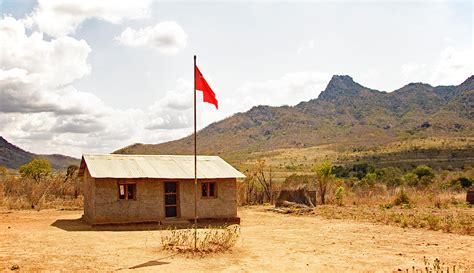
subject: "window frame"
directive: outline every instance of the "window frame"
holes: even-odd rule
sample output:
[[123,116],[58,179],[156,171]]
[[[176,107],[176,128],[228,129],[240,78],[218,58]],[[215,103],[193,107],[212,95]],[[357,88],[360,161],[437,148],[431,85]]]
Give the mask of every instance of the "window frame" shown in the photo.
[[[200,190],[201,188],[201,195],[200,193],[201,199],[216,199],[218,196],[218,183],[215,181],[201,181],[201,185]],[[212,196],[210,196],[210,190],[209,192],[210,187],[209,184],[214,184],[214,195]],[[206,185],[206,196],[203,196],[203,185]]]
[[[118,196],[117,197],[119,201],[127,201],[132,200],[136,201],[137,199],[137,184],[136,182],[132,182],[120,181],[120,179],[117,183]],[[131,185],[133,186],[134,195],[133,193],[133,197],[131,200],[128,196],[128,186]],[[121,196],[120,191],[120,186],[124,185],[124,197],[126,198],[121,199],[120,196]]]

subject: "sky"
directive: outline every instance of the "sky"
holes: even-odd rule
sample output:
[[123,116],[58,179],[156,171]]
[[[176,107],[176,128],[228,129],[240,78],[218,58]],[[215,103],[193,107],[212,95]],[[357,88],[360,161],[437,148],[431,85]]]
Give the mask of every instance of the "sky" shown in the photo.
[[159,143],[183,137],[193,133],[193,55],[197,55],[197,64],[214,91],[219,102],[219,109],[202,101],[198,91],[198,129],[258,105],[292,105],[318,97],[333,75],[349,75],[358,83],[377,90],[391,92],[411,82],[424,82],[433,85],[458,85],[474,73],[474,10],[472,1],[407,2],[317,1],[304,2],[244,1],[229,2],[118,0],[37,0],[0,0],[0,135],[16,145],[32,152],[46,154],[62,154],[78,157],[82,154],[108,153],[134,143]]

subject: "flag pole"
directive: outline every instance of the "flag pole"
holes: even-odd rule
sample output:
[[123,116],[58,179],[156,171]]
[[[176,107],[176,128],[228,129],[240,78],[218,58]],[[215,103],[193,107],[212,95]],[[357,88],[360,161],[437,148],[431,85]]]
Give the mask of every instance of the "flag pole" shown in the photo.
[[194,201],[195,204],[194,209],[194,248],[196,251],[197,247],[197,145],[196,124],[196,55],[194,55],[194,68],[193,66],[194,74],[194,188],[195,192]]

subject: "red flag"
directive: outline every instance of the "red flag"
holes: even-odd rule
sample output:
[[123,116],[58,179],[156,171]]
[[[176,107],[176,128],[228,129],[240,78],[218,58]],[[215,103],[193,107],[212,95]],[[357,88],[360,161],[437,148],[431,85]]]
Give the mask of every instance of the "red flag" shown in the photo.
[[207,82],[202,75],[200,71],[196,65],[195,68],[195,75],[196,73],[195,82],[196,90],[199,90],[203,92],[203,98],[204,102],[207,102],[211,104],[215,105],[216,109],[218,109],[218,102],[216,98],[215,99],[215,94],[210,87]]

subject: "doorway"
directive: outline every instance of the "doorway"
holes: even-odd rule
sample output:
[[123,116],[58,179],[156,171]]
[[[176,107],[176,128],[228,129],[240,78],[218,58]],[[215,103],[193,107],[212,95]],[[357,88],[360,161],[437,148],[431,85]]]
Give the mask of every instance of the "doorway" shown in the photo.
[[165,217],[177,217],[178,215],[178,191],[177,182],[165,182]]

